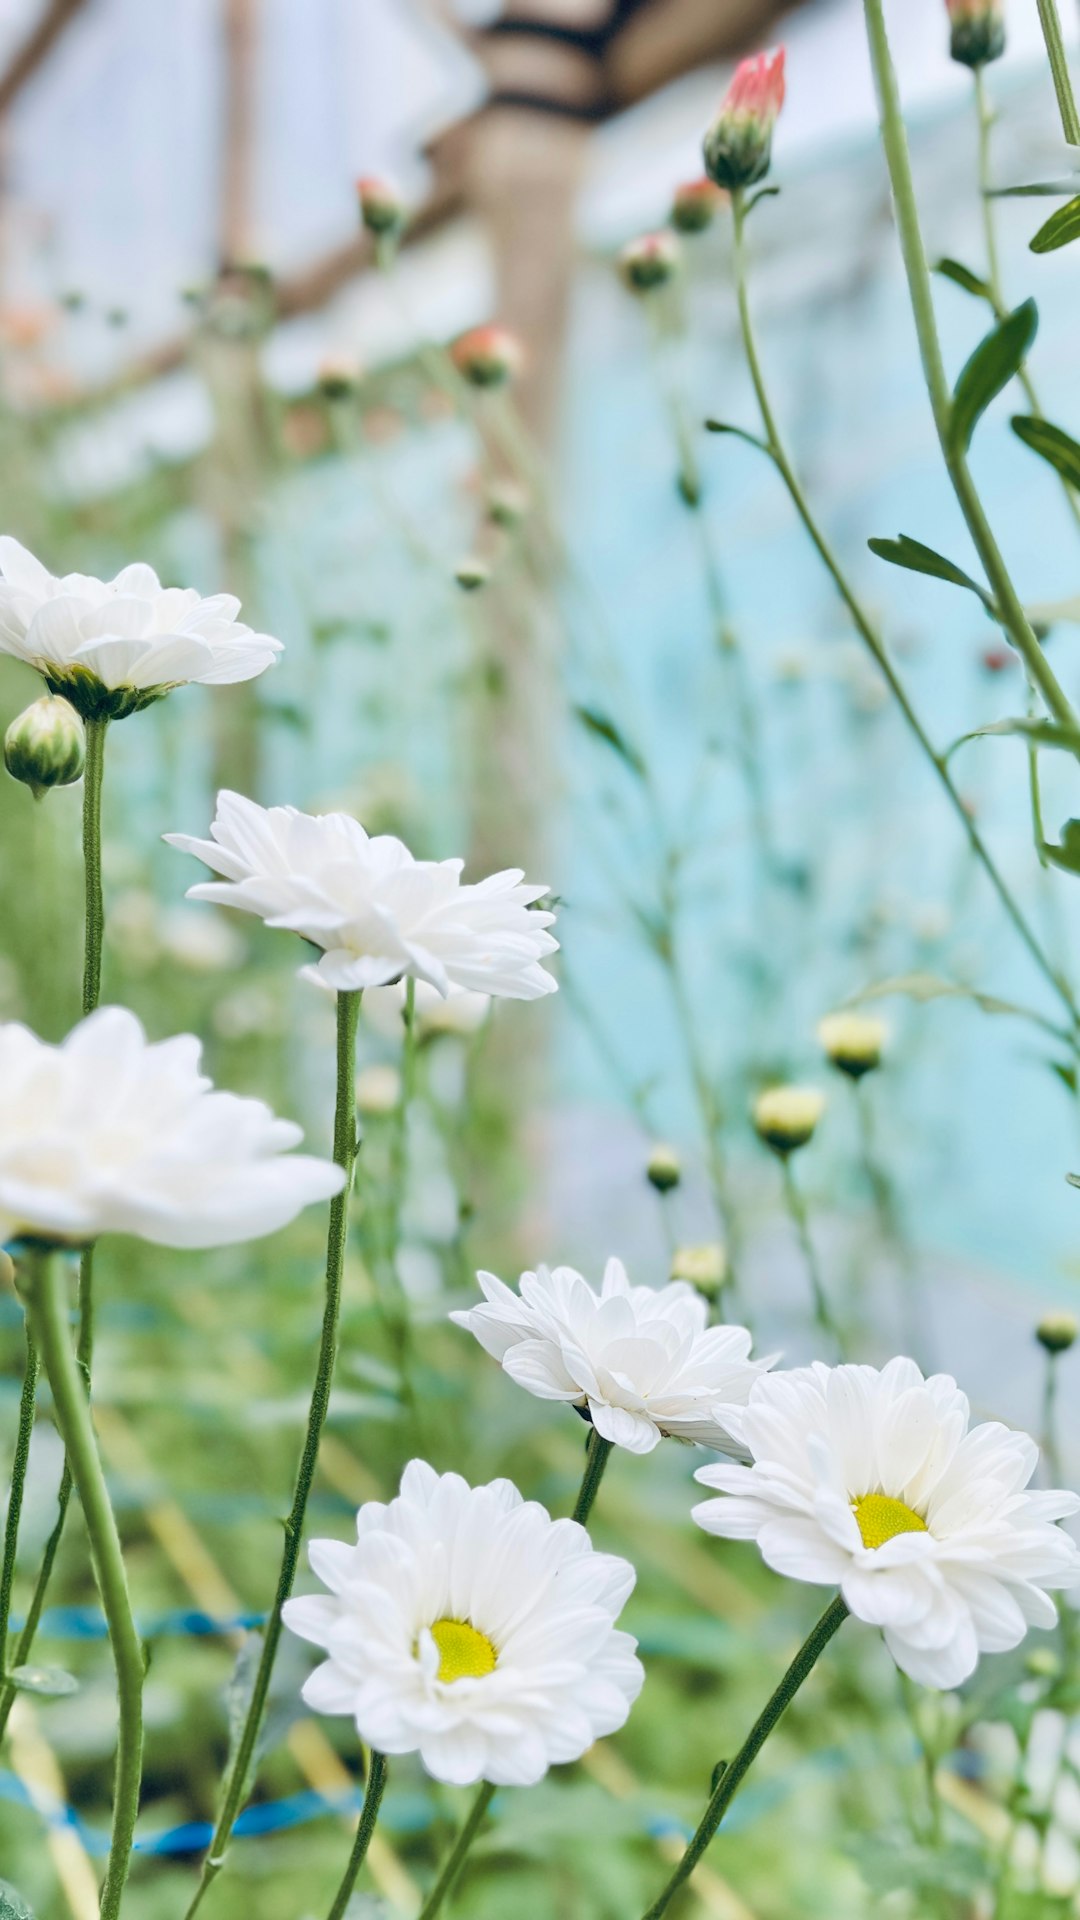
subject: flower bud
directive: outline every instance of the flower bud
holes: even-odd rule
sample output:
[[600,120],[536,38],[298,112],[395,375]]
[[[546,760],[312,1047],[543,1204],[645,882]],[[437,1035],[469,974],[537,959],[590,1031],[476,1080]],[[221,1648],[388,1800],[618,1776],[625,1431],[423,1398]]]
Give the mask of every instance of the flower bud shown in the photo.
[[1036,1329],[1036,1337],[1048,1354],[1055,1355],[1068,1351],[1076,1341],[1080,1326],[1075,1316],[1067,1312],[1054,1312],[1043,1317]]
[[512,480],[504,479],[493,483],[488,492],[486,504],[487,516],[491,523],[507,531],[517,528],[525,518],[529,509],[529,496],[525,489]]
[[673,1255],[670,1271],[670,1280],[688,1282],[706,1299],[714,1301],[729,1278],[728,1260],[724,1247],[718,1243],[706,1243],[701,1245],[679,1247]]
[[524,356],[520,340],[508,330],[493,323],[471,329],[456,340],[450,350],[452,360],[457,369],[470,384],[479,388],[496,388],[507,384],[521,371]]
[[1002,0],[946,0],[951,30],[950,52],[953,59],[972,68],[977,68],[1000,57],[1005,49],[1006,35]]
[[767,1089],[758,1096],[752,1107],[752,1120],[760,1139],[783,1159],[811,1141],[826,1104],[825,1097],[814,1088],[784,1085]]
[[1008,670],[1017,664],[1017,656],[1008,645],[991,645],[983,649],[980,657],[982,666],[987,673],[995,675]]
[[405,223],[405,208],[396,188],[387,180],[373,176],[363,176],[356,181],[356,189],[360,218],[365,229],[376,237],[399,234]]
[[1025,1670],[1030,1678],[1054,1682],[1061,1677],[1062,1669],[1060,1658],[1052,1647],[1041,1646],[1033,1649],[1025,1655],[1024,1664]]
[[682,234],[699,234],[712,226],[720,210],[726,204],[726,194],[707,176],[676,187],[670,215],[671,225]]
[[486,585],[490,577],[490,569],[485,561],[475,556],[467,556],[455,567],[455,579],[459,587],[465,592],[474,592]]
[[648,1180],[657,1191],[662,1194],[677,1188],[681,1180],[681,1164],[679,1155],[673,1147],[659,1143],[653,1148],[648,1160],[646,1171]]
[[13,721],[6,732],[4,743],[4,763],[12,777],[28,785],[37,799],[51,788],[71,784],[81,777],[85,761],[85,733],[83,723],[76,711],[65,699],[49,693],[36,701]]
[[819,1024],[817,1030],[818,1039],[830,1063],[855,1080],[879,1067],[889,1030],[885,1023],[873,1017],[854,1012],[845,1012],[827,1016]]
[[323,360],[318,372],[318,386],[326,400],[337,401],[348,398],[355,390],[359,377],[358,363],[347,355],[336,355]]
[[784,48],[771,53],[762,53],[740,63],[718,113],[704,136],[703,152],[706,174],[719,187],[732,190],[748,187],[765,177],[769,169],[773,131],[785,96]]
[[670,232],[660,231],[647,234],[633,240],[623,249],[619,257],[619,271],[626,286],[635,293],[649,293],[670,283],[679,268],[678,242]]

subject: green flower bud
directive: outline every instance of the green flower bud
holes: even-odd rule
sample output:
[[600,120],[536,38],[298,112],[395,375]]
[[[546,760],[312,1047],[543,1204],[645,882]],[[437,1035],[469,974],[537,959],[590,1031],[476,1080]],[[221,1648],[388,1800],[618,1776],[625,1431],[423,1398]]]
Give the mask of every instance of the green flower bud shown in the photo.
[[654,1147],[649,1157],[646,1170],[648,1180],[659,1193],[665,1193],[677,1187],[681,1180],[681,1162],[675,1148],[661,1144]]
[[11,776],[29,786],[37,800],[53,787],[71,784],[81,778],[85,762],[85,733],[83,723],[75,709],[63,698],[49,693],[37,700],[13,721],[6,732],[4,743],[4,761]]
[[758,1096],[752,1107],[752,1120],[760,1139],[783,1159],[811,1141],[826,1104],[825,1097],[816,1089],[796,1086],[779,1086],[768,1089]]
[[972,68],[977,68],[1000,57],[1005,52],[1006,34],[1002,0],[946,0],[951,26],[950,54],[953,59]]
[[673,1255],[670,1272],[671,1281],[683,1281],[692,1285],[707,1300],[713,1300],[718,1296],[729,1277],[728,1259],[724,1247],[718,1243],[706,1243],[701,1245],[680,1247]]
[[1080,1326],[1075,1316],[1066,1312],[1057,1312],[1045,1315],[1036,1328],[1036,1337],[1048,1354],[1055,1355],[1068,1351],[1076,1341]]

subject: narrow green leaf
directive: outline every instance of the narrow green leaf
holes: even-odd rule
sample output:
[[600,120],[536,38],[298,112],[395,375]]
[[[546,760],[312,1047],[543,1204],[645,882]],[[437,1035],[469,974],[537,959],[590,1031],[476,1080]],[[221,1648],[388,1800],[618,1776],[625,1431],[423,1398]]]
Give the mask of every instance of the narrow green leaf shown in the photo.
[[735,436],[762,452],[768,454],[770,450],[766,443],[751,432],[736,425],[709,418],[704,423],[707,431],[716,434],[723,434]]
[[1033,253],[1042,254],[1057,250],[1080,237],[1080,197],[1076,197],[1054,213],[1039,229],[1028,245]]
[[1005,718],[964,734],[948,750],[947,759],[961,746],[977,739],[988,737],[1020,737],[1030,745],[1065,751],[1080,757],[1080,730],[1069,728],[1047,719],[1019,716]]
[[944,256],[936,262],[934,270],[943,277],[948,279],[970,294],[992,303],[993,299],[992,291],[987,281],[954,259]]
[[1014,431],[1024,444],[1050,464],[1069,485],[1080,488],[1080,444],[1065,431],[1045,420],[1032,416],[1017,415],[1012,418],[1011,424]]
[[744,207],[744,218],[748,217],[755,207],[765,199],[778,196],[781,192],[781,186],[774,184],[762,187],[749,198]]
[[1077,175],[1065,179],[993,188],[987,190],[987,198],[1028,197],[1061,197],[1074,195],[1080,182]]
[[617,753],[627,767],[640,779],[645,779],[647,770],[640,754],[627,740],[611,719],[593,708],[577,705],[575,712],[582,725],[595,737],[603,741]]
[[1059,1030],[1041,1014],[1027,1006],[990,995],[968,985],[926,972],[913,972],[908,974],[893,976],[866,988],[851,997],[849,1004],[858,1005],[874,1000],[897,996],[908,998],[919,1004],[925,1004],[941,999],[965,999],[986,1015],[1015,1017],[1025,1019],[1045,1030],[1058,1035]]
[[978,422],[987,407],[1019,371],[1036,335],[1038,324],[1038,311],[1034,301],[1029,299],[1007,316],[983,339],[963,368],[956,383],[950,415],[949,438],[953,451],[966,451]]
[[872,538],[868,541],[869,548],[878,557],[892,565],[933,577],[964,588],[974,593],[991,614],[994,610],[991,597],[973,578],[940,553],[902,533],[896,539]]
[[64,1669],[51,1666],[23,1665],[13,1669],[7,1677],[17,1691],[49,1697],[59,1697],[78,1692],[79,1684],[76,1678]]

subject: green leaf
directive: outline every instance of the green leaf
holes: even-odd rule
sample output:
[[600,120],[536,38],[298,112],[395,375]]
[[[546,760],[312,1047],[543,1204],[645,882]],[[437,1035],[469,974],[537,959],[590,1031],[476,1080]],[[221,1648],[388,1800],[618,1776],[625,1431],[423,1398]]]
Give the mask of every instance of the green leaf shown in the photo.
[[989,404],[1008,384],[1020,369],[1036,335],[1038,324],[1038,312],[1034,300],[1028,300],[1003,319],[981,342],[962,369],[955,387],[949,421],[949,440],[953,451],[967,451],[976,425]]
[[33,1912],[15,1888],[6,1881],[0,1881],[0,1920],[34,1920]]
[[934,271],[953,282],[968,293],[993,303],[993,294],[988,282],[954,259],[944,256],[935,263]]
[[1047,858],[1061,870],[1074,873],[1080,873],[1080,819],[1072,818],[1066,822],[1061,831],[1060,843],[1045,842],[1043,850]]
[[922,1005],[941,999],[965,999],[987,1015],[1024,1018],[1057,1035],[1059,1030],[1041,1014],[1031,1008],[987,994],[968,985],[926,972],[913,972],[908,974],[893,976],[872,985],[852,996],[849,1004],[858,1005],[869,1001],[896,996],[906,997]]
[[1076,197],[1054,213],[1037,232],[1029,244],[1030,250],[1037,254],[1048,253],[1069,244],[1080,236],[1080,197]]
[[869,548],[878,557],[892,565],[940,579],[962,587],[974,593],[990,613],[994,612],[993,602],[989,594],[969,575],[940,553],[902,533],[896,539],[872,538],[868,541]]
[[988,189],[988,198],[1023,197],[1036,197],[1043,196],[1054,197],[1071,196],[1075,193],[1080,180],[1074,175],[1069,178],[1056,181],[1040,182]]
[[617,753],[627,767],[640,779],[644,780],[648,776],[645,764],[640,754],[626,739],[611,719],[593,708],[578,705],[574,710],[579,721],[593,736],[603,741]]
[[779,185],[774,184],[762,187],[749,198],[744,205],[743,214],[744,220],[759,203],[765,199],[778,196],[782,190]]
[[716,434],[723,434],[735,436],[762,452],[769,454],[771,450],[764,441],[751,432],[736,425],[708,417],[704,423],[707,431]]
[[1068,728],[1048,719],[1018,716],[1005,718],[972,731],[960,737],[948,750],[947,759],[963,745],[980,738],[998,736],[1005,737],[1012,736],[1022,738],[1030,745],[1065,751],[1080,757],[1080,730]]
[[1045,420],[1032,416],[1017,415],[1012,418],[1011,424],[1014,432],[1029,448],[1050,464],[1069,485],[1080,488],[1080,444],[1062,429]]
[[79,1691],[79,1682],[75,1677],[61,1668],[50,1666],[24,1665],[13,1669],[7,1677],[17,1691],[49,1697],[57,1697],[69,1695]]

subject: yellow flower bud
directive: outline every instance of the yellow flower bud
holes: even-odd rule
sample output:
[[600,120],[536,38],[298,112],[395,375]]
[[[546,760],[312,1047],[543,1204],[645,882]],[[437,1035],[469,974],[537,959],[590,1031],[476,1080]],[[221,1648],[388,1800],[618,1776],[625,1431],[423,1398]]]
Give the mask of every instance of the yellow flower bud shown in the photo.
[[720,1243],[705,1243],[700,1245],[679,1247],[673,1255],[670,1272],[670,1280],[689,1282],[708,1300],[715,1299],[730,1277],[726,1251]]
[[813,1136],[826,1104],[824,1095],[814,1088],[784,1085],[766,1089],[753,1103],[752,1118],[756,1131],[763,1142],[782,1157],[806,1145]]
[[856,1012],[839,1012],[826,1017],[818,1024],[817,1035],[824,1052],[833,1065],[853,1079],[858,1079],[879,1067],[889,1032],[887,1025],[879,1019]]

